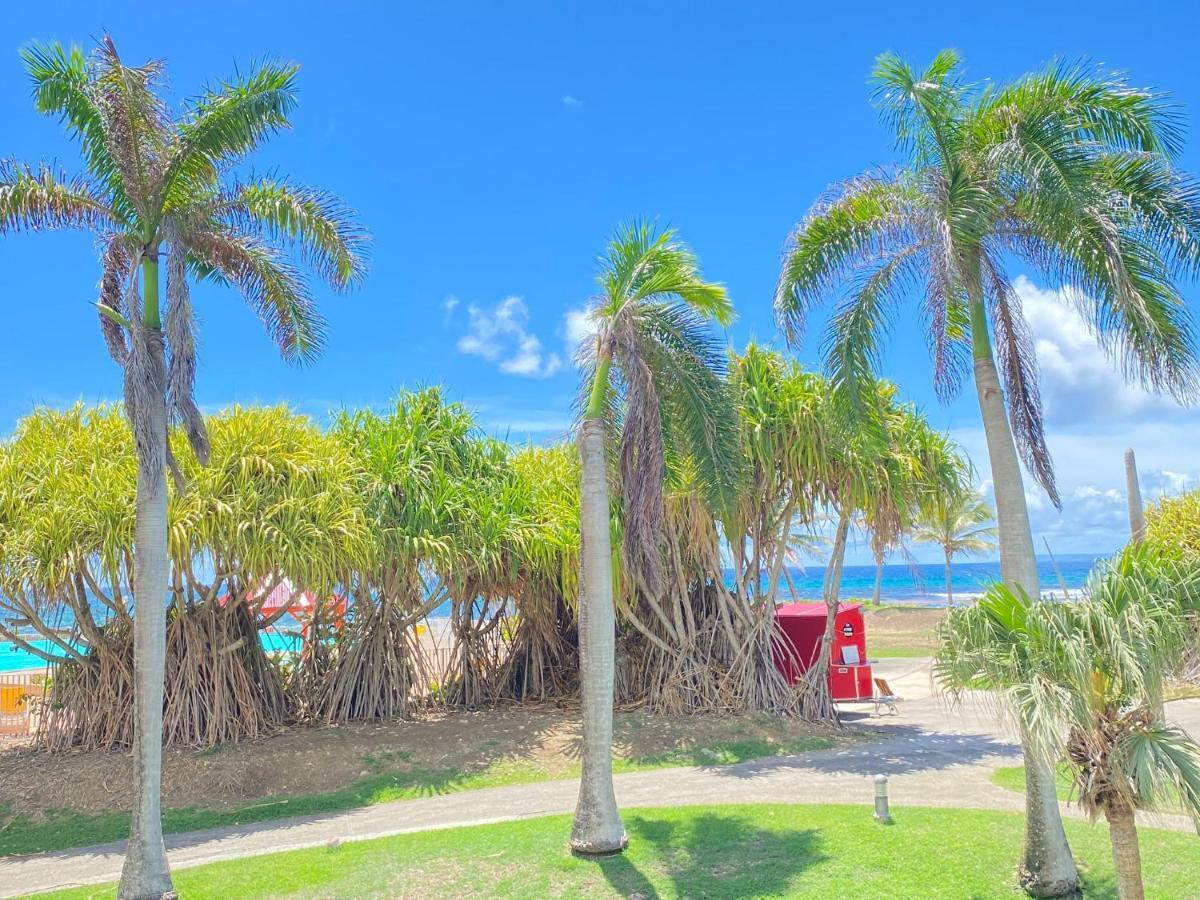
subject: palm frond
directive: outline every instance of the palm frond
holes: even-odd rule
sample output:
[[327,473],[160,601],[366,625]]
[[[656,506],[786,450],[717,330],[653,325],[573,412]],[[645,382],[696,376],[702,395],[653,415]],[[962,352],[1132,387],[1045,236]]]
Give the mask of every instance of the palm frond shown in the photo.
[[995,92],[984,106],[983,113],[994,121],[997,129],[1037,120],[1055,122],[1075,138],[1111,150],[1129,150],[1173,156],[1181,149],[1183,140],[1182,119],[1178,106],[1172,104],[1168,95],[1134,87],[1122,76],[1085,63],[1059,61],[1048,66],[1040,72],[1028,75]]
[[366,256],[369,241],[367,233],[344,202],[330,192],[292,184],[282,180],[265,179],[234,188],[220,206],[217,215],[232,224],[270,240],[298,247],[303,260],[312,265],[323,278],[336,288],[343,288],[359,282],[365,274]]
[[128,358],[129,351],[126,329],[120,320],[129,321],[129,313],[126,307],[126,296],[129,283],[132,276],[133,261],[123,241],[116,235],[107,242],[102,262],[102,275],[99,287],[99,322],[110,355],[119,365],[124,366]]
[[886,335],[898,304],[919,281],[920,267],[925,260],[925,246],[916,244],[907,246],[887,256],[874,268],[860,270],[851,285],[850,291],[831,321],[822,349],[832,388],[845,396],[857,406],[867,405],[876,393],[875,372],[880,362]]
[[811,307],[833,289],[845,277],[921,243],[920,196],[911,180],[878,174],[865,176],[844,183],[816,204],[788,239],[774,298],[776,320],[790,342],[795,343],[801,338]]
[[218,84],[194,101],[180,123],[171,150],[166,175],[167,189],[173,194],[182,192],[185,197],[200,185],[214,186],[222,169],[250,153],[267,137],[289,126],[289,117],[296,104],[295,79],[299,66],[271,61],[258,67],[247,76]]
[[730,325],[733,320],[733,308],[723,285],[704,281],[700,276],[698,260],[692,250],[677,239],[672,229],[658,230],[649,222],[636,220],[619,228],[610,241],[604,257],[599,280],[605,297],[617,299],[620,303],[657,302],[681,299],[702,315],[722,325]]
[[0,162],[0,234],[17,231],[68,228],[99,229],[116,224],[116,217],[104,201],[101,191],[88,178],[81,176],[70,177],[45,165],[36,170],[14,161]]
[[658,377],[660,399],[664,412],[664,426],[679,451],[691,461],[710,507],[719,515],[724,515],[733,509],[741,462],[738,447],[736,408],[725,377],[726,349],[701,318],[684,305],[653,304],[642,309],[640,317],[645,336],[644,351]]
[[1057,508],[1061,508],[1061,500],[1057,490],[1052,457],[1046,444],[1035,348],[1021,309],[1020,298],[1007,282],[998,266],[985,253],[982,262],[984,285],[990,300],[990,310],[998,361],[1003,380],[1010,424],[1017,447],[1028,470],[1042,487]]
[[111,38],[105,34],[97,50],[98,62],[90,83],[93,102],[101,123],[107,152],[120,176],[125,195],[144,223],[157,223],[158,195],[162,185],[164,161],[170,126],[170,117],[157,89],[165,68],[161,61],[151,61],[139,66],[128,66],[123,63]]
[[124,221],[129,222],[134,212],[125,194],[119,171],[108,149],[103,120],[94,100],[89,63],[83,51],[77,46],[65,47],[57,42],[49,43],[34,42],[20,49],[20,56],[32,81],[35,109],[44,114],[57,116],[69,133],[79,139],[87,170],[93,178],[104,185],[108,202]]
[[166,385],[168,407],[174,411],[183,427],[193,451],[202,466],[208,462],[210,445],[203,417],[194,400],[194,389],[196,366],[196,345],[194,317],[187,280],[186,249],[175,222],[168,219],[164,226],[164,237],[167,243],[167,309],[165,319],[165,333],[169,354]]
[[1149,809],[1179,803],[1200,829],[1200,746],[1184,731],[1178,727],[1161,723],[1135,728],[1127,732],[1113,749],[1111,764],[1133,796],[1135,808]]
[[324,324],[311,299],[304,281],[297,271],[275,251],[252,237],[219,229],[185,232],[183,240],[198,272],[204,277],[215,278],[235,286],[260,317],[270,336],[285,357],[307,362],[316,357],[323,346]]
[[886,53],[877,58],[872,74],[873,100],[895,136],[897,147],[912,156],[919,165],[938,157],[948,161],[953,157],[952,145],[955,138],[955,122],[962,105],[963,89],[958,76],[961,61],[954,50],[943,50],[937,54],[925,71],[918,74],[904,60],[892,53]]

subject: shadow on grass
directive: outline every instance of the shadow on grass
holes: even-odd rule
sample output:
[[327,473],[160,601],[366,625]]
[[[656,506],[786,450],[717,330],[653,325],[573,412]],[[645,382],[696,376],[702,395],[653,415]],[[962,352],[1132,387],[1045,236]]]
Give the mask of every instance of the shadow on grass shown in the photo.
[[1000,756],[1016,756],[1020,746],[982,734],[961,734],[930,731],[918,725],[890,724],[880,739],[805,758],[783,757],[756,759],[717,770],[721,775],[738,779],[752,779],[789,769],[807,769],[826,774],[872,775],[878,772],[886,772],[892,775],[944,770],[957,765],[972,764],[984,759]]
[[[773,896],[787,893],[799,873],[824,860],[819,832],[811,829],[763,829],[742,816],[706,813],[683,823],[647,817],[634,812],[626,814],[626,825],[634,851],[599,859],[596,864],[613,890],[625,897],[657,898],[663,895],[654,883],[671,882],[670,896],[686,897],[720,897]],[[639,861],[644,868],[653,865],[654,871],[641,871]],[[635,848],[646,846],[644,854]]]
[[[535,720],[516,746],[497,744],[481,748],[469,768],[428,768],[408,764],[411,755],[403,748],[383,746],[362,756],[365,777],[328,791],[271,797],[233,808],[168,808],[163,812],[163,827],[168,847],[189,843],[194,838],[205,839],[213,829],[227,830],[232,834],[246,834],[265,822],[317,821],[348,811],[391,801],[423,798],[481,788],[543,780],[545,776],[532,769],[522,770],[521,763],[534,757],[533,750],[554,722]],[[130,813],[122,809],[92,814],[50,808],[37,817],[14,812],[0,798],[0,858],[67,851],[76,848],[100,846],[108,851],[121,852],[129,833]],[[53,760],[50,754],[30,753],[32,760]],[[211,756],[220,749],[194,752],[197,757]],[[262,752],[270,752],[269,739],[262,743]],[[410,727],[420,729],[419,720]]]

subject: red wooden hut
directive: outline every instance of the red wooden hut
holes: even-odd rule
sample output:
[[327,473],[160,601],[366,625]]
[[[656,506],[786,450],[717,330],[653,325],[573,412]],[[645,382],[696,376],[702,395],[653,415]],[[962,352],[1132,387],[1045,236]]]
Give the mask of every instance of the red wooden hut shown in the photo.
[[[870,699],[873,695],[871,667],[866,658],[865,622],[861,603],[848,603],[840,606],[835,622],[834,637],[830,648],[829,677],[831,695],[834,700],[851,700]],[[777,647],[775,653],[776,666],[792,684],[798,682],[804,673],[816,662],[825,628],[827,609],[823,602],[781,604],[776,611],[776,621],[784,635],[790,640],[795,653],[788,653]]]

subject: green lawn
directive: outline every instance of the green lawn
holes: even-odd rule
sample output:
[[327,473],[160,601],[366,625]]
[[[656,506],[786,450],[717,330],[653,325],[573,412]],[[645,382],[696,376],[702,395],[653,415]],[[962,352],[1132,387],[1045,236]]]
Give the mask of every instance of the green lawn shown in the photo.
[[[1025,771],[1023,765],[1017,765],[997,768],[991,775],[991,781],[998,786],[1021,794],[1025,793]],[[1072,782],[1068,773],[1060,767],[1056,772],[1056,792],[1059,799],[1065,801],[1071,799]]]
[[[1014,872],[1022,841],[1022,818],[1011,813],[913,808],[895,810],[896,825],[888,827],[873,824],[868,807],[775,805],[629,810],[624,816],[632,845],[624,855],[593,861],[572,857],[565,848],[570,818],[561,816],[469,828],[419,833],[208,865],[179,871],[175,879],[183,900],[237,897],[633,897],[709,897],[1002,898],[1021,896],[1014,886]],[[1200,897],[1200,844],[1194,835],[1144,829],[1141,836],[1147,896],[1168,900]],[[1086,898],[1116,897],[1105,829],[1069,820],[1067,830],[1084,876]],[[53,897],[112,897],[112,888],[68,891]]]
[[[991,777],[993,783],[1003,788],[1023,794],[1025,790],[1025,772],[1023,764],[1014,766],[1002,767],[994,771]],[[1072,778],[1065,768],[1059,767],[1056,771],[1056,795],[1059,800],[1069,802],[1075,799]],[[1177,794],[1173,794],[1171,802],[1157,808],[1158,812],[1181,814],[1185,811]]]
[[[164,830],[168,834],[355,808],[386,802],[491,787],[537,782],[555,778],[578,777],[578,763],[550,774],[529,761],[516,759],[503,760],[471,773],[456,769],[380,772],[387,760],[369,758],[364,765],[375,773],[337,791],[271,800],[229,810],[199,809],[172,809],[164,811]],[[43,852],[122,840],[128,836],[129,813],[121,811],[88,816],[68,811],[50,811],[38,820],[23,816],[12,816],[0,805],[0,857]],[[670,767],[730,764],[760,758],[830,749],[837,742],[822,736],[789,741],[739,740],[712,743],[706,746],[643,757],[619,757],[614,760],[614,772],[623,772]]]

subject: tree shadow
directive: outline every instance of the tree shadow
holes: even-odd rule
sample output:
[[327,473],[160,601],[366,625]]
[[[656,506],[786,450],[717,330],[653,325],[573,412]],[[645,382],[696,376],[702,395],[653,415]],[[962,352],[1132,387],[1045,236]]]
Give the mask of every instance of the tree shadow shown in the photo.
[[[672,889],[666,895],[683,897],[720,896],[732,897],[781,895],[794,888],[795,876],[826,859],[818,830],[786,827],[761,828],[743,815],[709,812],[678,821],[632,811],[624,815],[632,849],[621,855],[601,858],[595,863],[610,886],[622,896],[647,900],[664,895],[654,884],[668,879]],[[645,867],[653,859],[654,871],[649,874],[638,868],[638,861]],[[648,848],[644,854],[637,851],[640,846]]]
[[752,779],[780,771],[802,769],[824,774],[872,775],[881,772],[891,775],[943,770],[960,765],[970,765],[991,757],[1019,756],[1020,749],[1018,745],[985,734],[930,732],[918,726],[893,726],[887,738],[835,750],[814,752],[800,757],[775,757],[715,768],[716,773],[739,779]]

